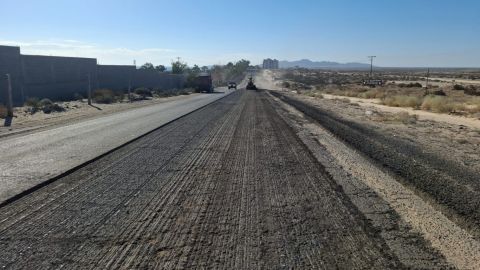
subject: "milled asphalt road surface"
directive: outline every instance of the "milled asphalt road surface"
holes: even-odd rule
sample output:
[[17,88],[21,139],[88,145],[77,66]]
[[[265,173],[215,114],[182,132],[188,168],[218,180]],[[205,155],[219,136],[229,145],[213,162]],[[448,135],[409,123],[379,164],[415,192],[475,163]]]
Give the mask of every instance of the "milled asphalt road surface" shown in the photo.
[[222,97],[231,92],[223,89],[224,93],[207,94],[188,96],[182,99],[114,114],[74,124],[9,139],[2,140],[0,144],[0,151],[2,158],[0,164],[0,203],[32,187],[98,156],[160,126]]
[[266,94],[260,92],[240,90],[228,96],[153,132],[0,209],[0,267],[16,269],[70,268],[127,269],[137,268],[176,269],[260,269],[397,269],[402,267],[383,240],[332,179],[287,124],[275,111]]

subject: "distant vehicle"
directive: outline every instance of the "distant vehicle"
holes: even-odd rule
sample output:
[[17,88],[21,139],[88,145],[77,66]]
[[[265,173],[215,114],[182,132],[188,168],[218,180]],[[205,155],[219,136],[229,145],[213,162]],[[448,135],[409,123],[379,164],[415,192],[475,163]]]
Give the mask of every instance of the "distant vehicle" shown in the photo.
[[255,84],[253,82],[253,78],[251,77],[249,77],[249,80],[246,87],[247,90],[257,90],[257,88]]
[[365,80],[363,81],[363,85],[369,86],[372,87],[379,86],[383,86],[385,82],[383,81],[385,80],[372,79],[368,79],[370,80]]
[[235,88],[233,89],[237,89],[237,84],[234,82],[229,82],[228,85],[228,89]]
[[212,93],[214,90],[211,74],[200,74],[195,77],[195,88],[196,92],[203,92]]

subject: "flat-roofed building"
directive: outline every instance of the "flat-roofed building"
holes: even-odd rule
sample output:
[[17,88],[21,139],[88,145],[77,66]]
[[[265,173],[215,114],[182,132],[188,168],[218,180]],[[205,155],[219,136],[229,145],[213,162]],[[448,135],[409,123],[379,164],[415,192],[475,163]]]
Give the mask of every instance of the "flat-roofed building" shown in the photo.
[[262,64],[263,69],[278,69],[279,67],[279,61],[276,59],[272,59],[268,58],[263,60],[263,66]]

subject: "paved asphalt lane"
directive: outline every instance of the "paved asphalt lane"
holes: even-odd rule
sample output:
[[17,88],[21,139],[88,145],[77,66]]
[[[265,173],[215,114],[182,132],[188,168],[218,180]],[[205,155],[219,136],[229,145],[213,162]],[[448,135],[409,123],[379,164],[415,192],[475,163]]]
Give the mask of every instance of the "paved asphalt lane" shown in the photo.
[[208,94],[189,96],[182,99],[123,112],[69,125],[1,141],[0,148],[2,155],[0,163],[0,203],[20,193],[98,156],[185,114],[193,111],[233,92],[221,88],[222,93]]

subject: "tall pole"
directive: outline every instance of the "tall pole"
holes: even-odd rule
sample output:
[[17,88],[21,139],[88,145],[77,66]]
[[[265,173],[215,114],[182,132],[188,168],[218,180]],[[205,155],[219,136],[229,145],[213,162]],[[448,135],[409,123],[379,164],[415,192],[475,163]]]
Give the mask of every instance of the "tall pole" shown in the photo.
[[88,100],[88,105],[91,105],[92,104],[91,97],[91,78],[90,73],[87,74],[88,82],[88,94],[87,92]]
[[6,74],[7,86],[7,117],[13,117],[13,102],[12,91],[11,78],[10,74]]
[[130,103],[131,100],[131,84],[132,76],[130,73],[128,84],[128,99]]
[[370,78],[372,78],[373,72],[373,58],[377,57],[375,56],[368,56],[368,58],[370,58],[371,65],[370,70]]
[[428,89],[429,75],[429,67],[427,70],[426,83],[426,87],[424,88]]

